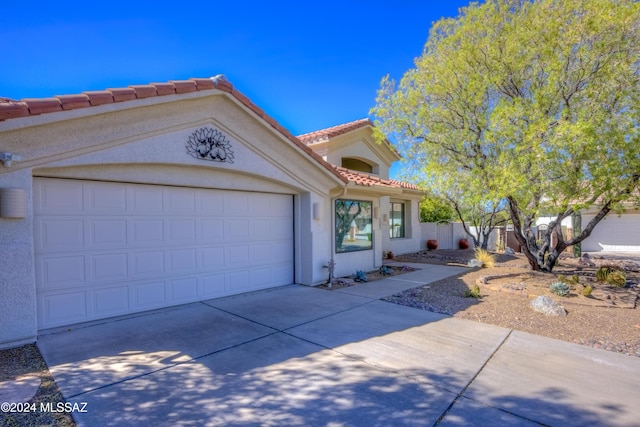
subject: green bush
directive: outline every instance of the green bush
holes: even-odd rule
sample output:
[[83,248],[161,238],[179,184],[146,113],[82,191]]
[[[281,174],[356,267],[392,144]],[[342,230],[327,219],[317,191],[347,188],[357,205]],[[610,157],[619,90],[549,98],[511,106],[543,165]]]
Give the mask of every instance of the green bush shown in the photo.
[[610,272],[606,280],[607,283],[612,286],[619,287],[625,287],[626,285],[626,274],[624,271],[620,270],[615,270],[611,272]]
[[561,296],[565,296],[569,294],[570,288],[566,283],[558,281],[551,284],[550,287],[551,292],[552,292],[557,295]]
[[626,287],[626,273],[622,270],[617,267],[608,265],[603,265],[597,270],[596,275],[597,280],[601,282],[605,282],[611,286],[620,287]]
[[470,298],[474,298],[479,299],[481,298],[481,294],[479,286],[476,283],[471,289],[467,289],[465,292],[465,297]]
[[590,296],[593,290],[593,288],[589,285],[588,285],[583,288],[582,293],[583,296],[588,297]]
[[596,277],[598,281],[602,282],[606,282],[608,277],[610,273],[617,270],[617,268],[613,266],[603,265],[596,271]]

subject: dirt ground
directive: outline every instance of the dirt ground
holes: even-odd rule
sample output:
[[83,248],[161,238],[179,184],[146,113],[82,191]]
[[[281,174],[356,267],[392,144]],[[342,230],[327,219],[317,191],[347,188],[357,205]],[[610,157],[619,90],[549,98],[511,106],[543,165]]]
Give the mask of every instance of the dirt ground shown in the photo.
[[[640,286],[640,266],[632,261],[593,257],[585,264],[570,256],[562,257],[552,273],[532,272],[522,254],[511,256],[496,254],[497,262],[494,268],[471,269],[467,272],[423,287],[415,288],[386,299],[391,302],[447,314],[457,317],[496,325],[562,340],[640,357],[640,311],[636,307]],[[466,264],[473,256],[473,251],[442,251],[438,250],[397,256],[395,261],[446,264]],[[617,288],[598,282],[594,276],[599,265],[617,264],[627,272],[627,284],[625,288]],[[565,308],[567,316],[548,316],[534,311],[530,306],[531,299],[542,295],[550,296]],[[572,287],[568,296],[559,296],[552,293],[549,288],[550,284],[561,279]],[[479,286],[481,298],[469,298],[464,295],[475,285]],[[581,295],[586,285],[592,286],[594,292],[588,297]],[[573,283],[573,275],[577,275],[578,283]]]

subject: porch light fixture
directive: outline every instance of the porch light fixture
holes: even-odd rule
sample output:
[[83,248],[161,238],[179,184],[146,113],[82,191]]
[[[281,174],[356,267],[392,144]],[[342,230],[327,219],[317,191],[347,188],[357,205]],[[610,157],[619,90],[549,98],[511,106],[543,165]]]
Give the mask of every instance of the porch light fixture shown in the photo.
[[388,221],[388,216],[387,214],[383,214],[383,218],[382,218],[384,223],[387,223]]
[[24,189],[14,188],[5,188],[0,190],[0,217],[16,219],[25,218],[26,214],[26,193]]
[[5,167],[10,167],[12,163],[12,161],[18,161],[22,159],[23,158],[19,155],[14,154],[9,152],[4,152],[0,153],[0,161],[2,161]]
[[377,207],[373,207],[373,217],[374,219],[378,219],[379,217],[379,208]]

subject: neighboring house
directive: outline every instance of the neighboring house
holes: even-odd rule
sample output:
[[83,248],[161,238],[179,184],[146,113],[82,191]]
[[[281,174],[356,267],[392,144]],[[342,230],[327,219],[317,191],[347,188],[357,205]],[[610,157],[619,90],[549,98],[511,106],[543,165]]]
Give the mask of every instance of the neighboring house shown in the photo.
[[[640,252],[640,210],[632,209],[628,209],[621,213],[610,212],[593,230],[590,236],[581,243],[581,250],[584,252],[609,252],[613,251],[628,252]],[[582,225],[583,227],[598,213],[593,210],[589,210],[582,213]]]
[[327,261],[335,259],[337,276],[380,267],[384,251],[402,252],[420,250],[418,203],[422,193],[415,186],[388,179],[389,165],[400,157],[388,144],[375,144],[370,121],[362,120],[296,138],[221,77],[151,84],[42,99],[9,100],[0,98],[0,343],[0,348],[34,341],[41,330],[293,283],[316,285],[327,281]]

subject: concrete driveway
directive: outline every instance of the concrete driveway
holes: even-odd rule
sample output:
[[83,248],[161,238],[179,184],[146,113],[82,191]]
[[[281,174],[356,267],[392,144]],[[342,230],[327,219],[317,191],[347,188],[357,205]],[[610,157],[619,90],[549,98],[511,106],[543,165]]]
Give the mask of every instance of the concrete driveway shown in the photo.
[[545,425],[563,426],[574,425],[637,426],[640,419],[640,359],[379,301],[380,297],[458,273],[461,268],[421,264],[422,270],[361,286],[330,291],[295,285],[197,303],[40,336],[38,346],[68,402],[83,404],[86,412],[73,413],[80,426],[156,426],[342,425],[375,426],[425,425],[455,426],[488,425],[528,426]]

